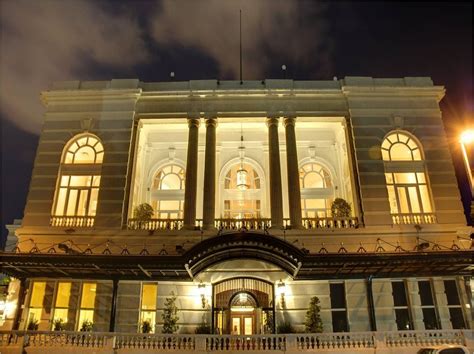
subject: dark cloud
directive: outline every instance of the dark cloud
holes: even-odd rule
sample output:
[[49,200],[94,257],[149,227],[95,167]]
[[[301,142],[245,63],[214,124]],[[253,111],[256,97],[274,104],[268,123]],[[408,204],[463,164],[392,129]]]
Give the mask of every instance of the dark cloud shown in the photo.
[[148,50],[142,37],[143,33],[135,18],[127,11],[114,12],[106,11],[100,7],[100,2],[84,1],[43,0],[39,1],[17,0],[13,1],[0,1],[0,17],[2,38],[0,45],[2,55],[0,63],[0,105],[3,114],[22,128],[38,134],[42,120],[42,109],[39,98],[40,91],[47,89],[53,81],[80,79],[77,74],[94,70],[85,66],[91,62],[121,68],[145,62],[148,57]]
[[[331,72],[331,53],[333,46],[328,30],[328,22],[324,14],[327,5],[315,2],[310,3],[306,2],[271,0],[251,1],[246,0],[232,1],[211,0],[207,1],[164,0],[156,11],[155,15],[150,17],[151,35],[159,44],[168,45],[178,44],[198,48],[213,58],[218,63],[221,76],[239,78],[239,10],[242,10],[243,65],[244,77],[248,79],[264,78],[266,69],[277,61],[280,65],[289,60],[292,65],[310,65],[315,62],[319,63],[319,72]],[[312,12],[309,17],[307,11]]]

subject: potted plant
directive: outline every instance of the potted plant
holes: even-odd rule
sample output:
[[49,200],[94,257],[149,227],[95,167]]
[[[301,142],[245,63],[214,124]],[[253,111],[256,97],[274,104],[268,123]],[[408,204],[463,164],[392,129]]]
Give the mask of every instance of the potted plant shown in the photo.
[[29,322],[27,326],[27,330],[33,331],[37,331],[39,326],[39,324],[38,320],[34,319],[35,318],[30,318]]
[[141,324],[141,333],[147,334],[152,332],[152,326],[150,321],[148,320],[143,320]]
[[350,217],[351,215],[352,209],[350,204],[345,200],[341,198],[337,198],[332,202],[331,207],[331,213],[333,218],[339,218]]
[[305,324],[305,329],[307,333],[319,333],[323,332],[323,325],[320,313],[321,308],[319,304],[320,302],[319,298],[315,296],[311,297],[309,307],[306,313]]
[[53,325],[53,330],[56,331],[61,331],[65,330],[66,323],[64,322],[62,318],[61,318],[54,320]]
[[89,320],[85,319],[82,323],[80,331],[85,332],[89,332],[93,330],[93,322]]
[[133,215],[134,219],[136,219],[137,223],[139,229],[142,229],[145,224],[149,221],[150,221],[154,213],[153,207],[149,204],[147,203],[143,203],[138,205],[134,208]]

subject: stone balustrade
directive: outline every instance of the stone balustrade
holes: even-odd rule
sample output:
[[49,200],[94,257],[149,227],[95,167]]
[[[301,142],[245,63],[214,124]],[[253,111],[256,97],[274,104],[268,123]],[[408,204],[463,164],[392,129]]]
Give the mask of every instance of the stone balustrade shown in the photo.
[[431,224],[436,223],[436,217],[434,213],[412,213],[408,214],[392,214],[392,218],[393,224],[399,225],[410,224],[412,225],[417,224]]
[[225,352],[232,353],[244,351],[251,352],[258,352],[269,351],[277,353],[310,353],[331,351],[331,353],[366,353],[388,353],[415,352],[421,347],[445,344],[455,344],[464,345],[471,349],[474,344],[471,330],[426,330],[424,331],[354,332],[299,334],[233,335],[155,334],[140,334],[97,332],[37,331],[0,331],[0,353],[39,353],[46,352],[50,354],[76,353],[80,354],[95,353],[153,353],[164,352],[191,353]]
[[94,217],[82,216],[52,216],[50,221],[50,225],[56,227],[71,227],[69,228],[75,227],[86,228],[93,227],[95,219]]

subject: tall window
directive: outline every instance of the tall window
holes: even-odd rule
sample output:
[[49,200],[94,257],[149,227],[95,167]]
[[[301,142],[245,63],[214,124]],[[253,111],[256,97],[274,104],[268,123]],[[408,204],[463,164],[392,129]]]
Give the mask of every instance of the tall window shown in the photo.
[[407,296],[405,284],[403,281],[392,281],[392,293],[394,304],[397,328],[399,330],[413,330],[413,324],[411,318]]
[[69,305],[71,293],[71,289],[72,283],[70,282],[59,282],[57,286],[56,300],[55,303],[53,319],[52,324],[53,329],[54,329],[56,321],[60,321],[66,326],[68,321]]
[[330,216],[330,212],[331,204],[334,198],[334,189],[329,170],[317,163],[309,163],[302,166],[299,171],[300,179],[302,213],[304,218],[324,218]]
[[104,153],[103,146],[96,136],[86,134],[72,139],[67,145],[62,159],[53,209],[53,216],[51,222],[53,226],[93,226],[94,218],[96,214],[101,174],[101,170]]
[[95,300],[96,296],[97,284],[95,283],[82,283],[82,289],[80,305],[79,313],[78,328],[76,329],[80,330],[84,326],[86,322],[93,323],[94,317]]
[[46,282],[34,282],[32,286],[28,315],[28,321],[26,325],[28,327],[30,323],[35,323],[39,324],[41,320],[43,308],[43,303],[46,291]]
[[250,164],[244,163],[240,163],[231,167],[225,176],[224,183],[224,218],[240,219],[251,218],[261,218],[261,184],[260,177],[255,169]]
[[155,217],[162,219],[178,219],[183,217],[184,196],[185,180],[185,172],[183,168],[175,164],[171,164],[160,169],[155,175],[153,179],[151,191],[151,204],[155,212]]
[[331,311],[332,319],[333,332],[348,332],[349,330],[348,322],[347,317],[347,311],[345,295],[345,290],[344,283],[331,283],[330,286]]
[[424,281],[419,281],[418,284],[420,298],[422,311],[423,315],[423,321],[426,329],[440,329],[440,326],[433,297],[431,282],[428,280]]
[[444,280],[445,293],[447,298],[447,303],[450,315],[450,319],[452,324],[453,329],[466,329],[466,324],[464,318],[460,300],[457,285],[455,280]]
[[434,222],[434,217],[431,213],[433,212],[427,179],[425,171],[425,167],[420,148],[413,138],[406,134],[401,132],[396,132],[389,135],[384,139],[381,149],[385,167],[385,175],[391,211],[394,223],[399,224],[426,223],[430,223]]
[[156,312],[157,308],[156,304],[157,300],[157,284],[149,283],[142,283],[141,301],[140,310],[140,326],[139,331],[143,331],[144,326],[147,321],[151,329],[151,333],[154,333],[156,322]]

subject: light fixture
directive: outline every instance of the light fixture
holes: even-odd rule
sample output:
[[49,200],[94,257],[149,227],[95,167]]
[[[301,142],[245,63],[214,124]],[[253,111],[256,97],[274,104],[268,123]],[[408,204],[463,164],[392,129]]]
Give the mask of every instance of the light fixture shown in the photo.
[[474,142],[474,130],[467,130],[463,132],[460,137],[460,142],[464,144],[468,144]]
[[237,189],[241,190],[242,191],[247,190],[249,186],[247,182],[248,171],[244,168],[244,164],[245,148],[243,144],[244,138],[243,140],[243,135],[242,124],[241,126],[241,143],[239,148],[240,166],[238,170],[236,175],[237,183]]
[[277,296],[281,297],[280,298],[280,302],[282,308],[283,307],[285,306],[285,298],[286,288],[286,284],[280,279],[279,283],[277,285]]
[[198,285],[198,290],[201,298],[202,306],[203,310],[205,308],[207,303],[206,296],[206,285],[201,281]]
[[460,137],[460,143],[464,161],[466,172],[471,189],[471,192],[474,196],[474,174],[473,172],[474,166],[472,166],[472,162],[474,158],[474,129],[470,129],[463,132]]

